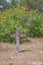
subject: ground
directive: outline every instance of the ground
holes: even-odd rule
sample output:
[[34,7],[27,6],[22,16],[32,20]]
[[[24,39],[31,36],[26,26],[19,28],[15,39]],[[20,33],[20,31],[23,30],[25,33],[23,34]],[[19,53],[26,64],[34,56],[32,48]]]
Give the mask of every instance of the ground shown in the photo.
[[43,65],[43,38],[29,38],[30,41],[26,42],[28,41],[22,43],[20,47],[20,49],[19,53],[16,53],[16,45],[13,44],[0,42],[0,65]]

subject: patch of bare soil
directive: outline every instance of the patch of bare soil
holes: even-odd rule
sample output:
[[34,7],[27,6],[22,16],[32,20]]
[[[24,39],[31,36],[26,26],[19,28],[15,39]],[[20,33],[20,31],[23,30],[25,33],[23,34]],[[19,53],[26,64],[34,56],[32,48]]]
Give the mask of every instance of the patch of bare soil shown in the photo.
[[29,38],[30,42],[28,42],[21,44],[19,53],[16,53],[16,45],[8,43],[0,43],[0,65],[43,65],[43,38],[39,39],[37,38],[36,40],[35,38],[33,39],[34,38],[30,39]]

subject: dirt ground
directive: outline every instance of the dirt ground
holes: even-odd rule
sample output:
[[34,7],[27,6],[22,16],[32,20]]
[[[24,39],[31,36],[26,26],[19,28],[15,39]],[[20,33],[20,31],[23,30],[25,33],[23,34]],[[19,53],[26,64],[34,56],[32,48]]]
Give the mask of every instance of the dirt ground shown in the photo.
[[19,53],[16,53],[16,45],[13,44],[0,42],[0,65],[43,65],[43,38],[30,38],[32,39],[29,38],[30,41],[26,42],[28,41],[22,43],[20,47],[20,49]]

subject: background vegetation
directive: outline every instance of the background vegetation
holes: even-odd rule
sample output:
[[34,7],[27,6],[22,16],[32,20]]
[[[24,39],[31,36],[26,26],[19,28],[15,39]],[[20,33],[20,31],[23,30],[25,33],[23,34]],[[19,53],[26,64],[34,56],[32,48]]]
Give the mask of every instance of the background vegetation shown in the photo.
[[[14,43],[14,38],[11,38],[10,35],[11,33],[15,33],[17,25],[18,26],[19,26],[21,32],[24,32],[28,35],[26,36],[33,37],[43,37],[43,0],[12,0],[8,2],[5,0],[0,0],[0,41],[8,42],[12,42],[13,41]],[[2,5],[2,9],[1,7]]]

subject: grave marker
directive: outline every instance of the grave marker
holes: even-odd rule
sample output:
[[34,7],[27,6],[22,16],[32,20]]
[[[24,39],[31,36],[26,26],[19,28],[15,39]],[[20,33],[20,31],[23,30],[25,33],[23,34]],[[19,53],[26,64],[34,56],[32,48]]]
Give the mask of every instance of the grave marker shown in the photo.
[[16,33],[15,34],[11,34],[10,37],[16,37],[16,49],[18,53],[20,49],[20,37],[26,37],[26,34],[22,33],[20,33],[20,31],[18,27],[16,29]]

